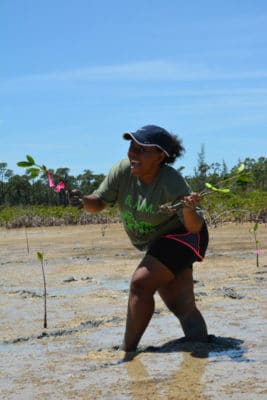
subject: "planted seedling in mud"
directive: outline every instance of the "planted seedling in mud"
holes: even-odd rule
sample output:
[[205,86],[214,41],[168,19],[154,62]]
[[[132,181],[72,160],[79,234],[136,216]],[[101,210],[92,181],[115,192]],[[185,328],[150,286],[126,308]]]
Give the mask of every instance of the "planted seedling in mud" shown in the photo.
[[26,226],[25,229],[25,237],[27,252],[28,255],[29,253],[29,241]]
[[41,252],[37,252],[37,257],[40,262],[41,266],[43,279],[44,291],[44,318],[43,327],[46,328],[47,328],[47,296],[46,281],[44,269],[44,260],[43,253]]
[[256,257],[256,266],[259,267],[259,255],[263,253],[263,252],[259,247],[260,243],[257,237],[258,226],[258,222],[257,224],[256,222],[252,228],[250,228],[249,232],[253,234],[254,241],[256,250],[255,249]]

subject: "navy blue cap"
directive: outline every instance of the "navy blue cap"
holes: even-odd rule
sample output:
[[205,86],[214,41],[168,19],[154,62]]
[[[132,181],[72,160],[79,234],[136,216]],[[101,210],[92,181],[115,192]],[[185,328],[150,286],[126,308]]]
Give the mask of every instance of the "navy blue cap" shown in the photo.
[[155,125],[146,125],[139,129],[135,132],[127,132],[123,134],[123,138],[127,140],[133,140],[140,145],[145,146],[155,146],[162,150],[168,157],[172,154],[173,139],[170,133],[163,128]]

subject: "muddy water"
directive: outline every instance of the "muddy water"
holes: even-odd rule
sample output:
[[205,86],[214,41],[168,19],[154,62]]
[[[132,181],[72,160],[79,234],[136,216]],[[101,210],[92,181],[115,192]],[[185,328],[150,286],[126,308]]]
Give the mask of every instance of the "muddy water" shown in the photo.
[[[256,267],[256,259],[253,240],[249,233],[249,225],[228,225],[211,230],[209,251],[204,262],[196,264],[194,271],[196,300],[207,322],[210,334],[210,342],[206,344],[197,343],[191,344],[181,341],[182,331],[176,319],[170,314],[157,296],[155,313],[150,324],[141,341],[139,351],[125,359],[124,353],[119,350],[124,331],[129,279],[141,255],[132,247],[118,223],[103,230],[99,225],[76,227],[61,227],[0,231],[0,265],[1,273],[0,290],[1,312],[0,339],[1,399],[54,399],[113,399],[120,400],[151,399],[188,400],[207,399],[267,399],[266,292],[267,270],[267,228],[262,224],[259,229],[258,238],[265,253],[260,255],[260,267]],[[36,256],[36,251],[42,251],[44,255],[48,295],[47,300],[48,329],[43,329],[44,302],[41,268]]]

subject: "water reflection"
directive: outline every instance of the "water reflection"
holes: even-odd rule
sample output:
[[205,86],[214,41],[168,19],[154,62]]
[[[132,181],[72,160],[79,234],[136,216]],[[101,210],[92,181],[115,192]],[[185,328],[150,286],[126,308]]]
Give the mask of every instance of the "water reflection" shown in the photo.
[[[140,356],[135,358],[132,362],[127,363],[127,370],[130,380],[132,399],[152,399],[154,400],[179,398],[179,400],[191,398],[198,399],[203,390],[203,385],[201,381],[207,363],[207,359],[204,358],[200,359],[193,358],[189,353],[183,353],[183,361],[177,365],[177,371],[169,378],[161,377],[157,379],[157,376],[151,377],[141,360]],[[200,398],[205,399],[203,395]]]
[[[216,357],[219,359],[226,356],[235,361],[249,361],[244,357],[246,349],[242,348],[243,341],[232,338],[212,337],[209,343],[192,343],[181,340],[175,340],[158,347],[148,347],[138,352],[127,354],[124,359],[128,375],[131,394],[133,400],[148,399],[158,400],[163,399],[174,399],[179,398],[179,400],[188,399],[209,399],[209,396],[204,396],[204,381],[202,378],[210,358]],[[146,367],[147,353],[159,353],[155,362],[161,374],[154,373],[150,370],[152,366],[150,360],[147,364],[151,367]],[[170,357],[172,353],[177,353],[177,358]],[[170,363],[174,373],[170,372]],[[180,353],[183,356],[181,361]]]

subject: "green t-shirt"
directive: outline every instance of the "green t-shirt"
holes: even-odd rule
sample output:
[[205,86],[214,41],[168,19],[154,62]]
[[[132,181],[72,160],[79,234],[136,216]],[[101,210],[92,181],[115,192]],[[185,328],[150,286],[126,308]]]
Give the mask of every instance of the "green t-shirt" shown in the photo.
[[130,163],[128,159],[124,159],[113,166],[107,176],[96,191],[94,192],[105,204],[110,205],[118,204],[122,220],[125,230],[134,246],[141,250],[147,248],[151,242],[163,235],[172,232],[178,232],[183,229],[183,221],[182,212],[180,209],[175,215],[159,210],[160,206],[166,203],[171,202],[175,203],[192,192],[187,183],[178,171],[172,167],[167,165],[163,165],[155,179],[151,184],[144,184],[136,177],[131,174],[130,167]]

